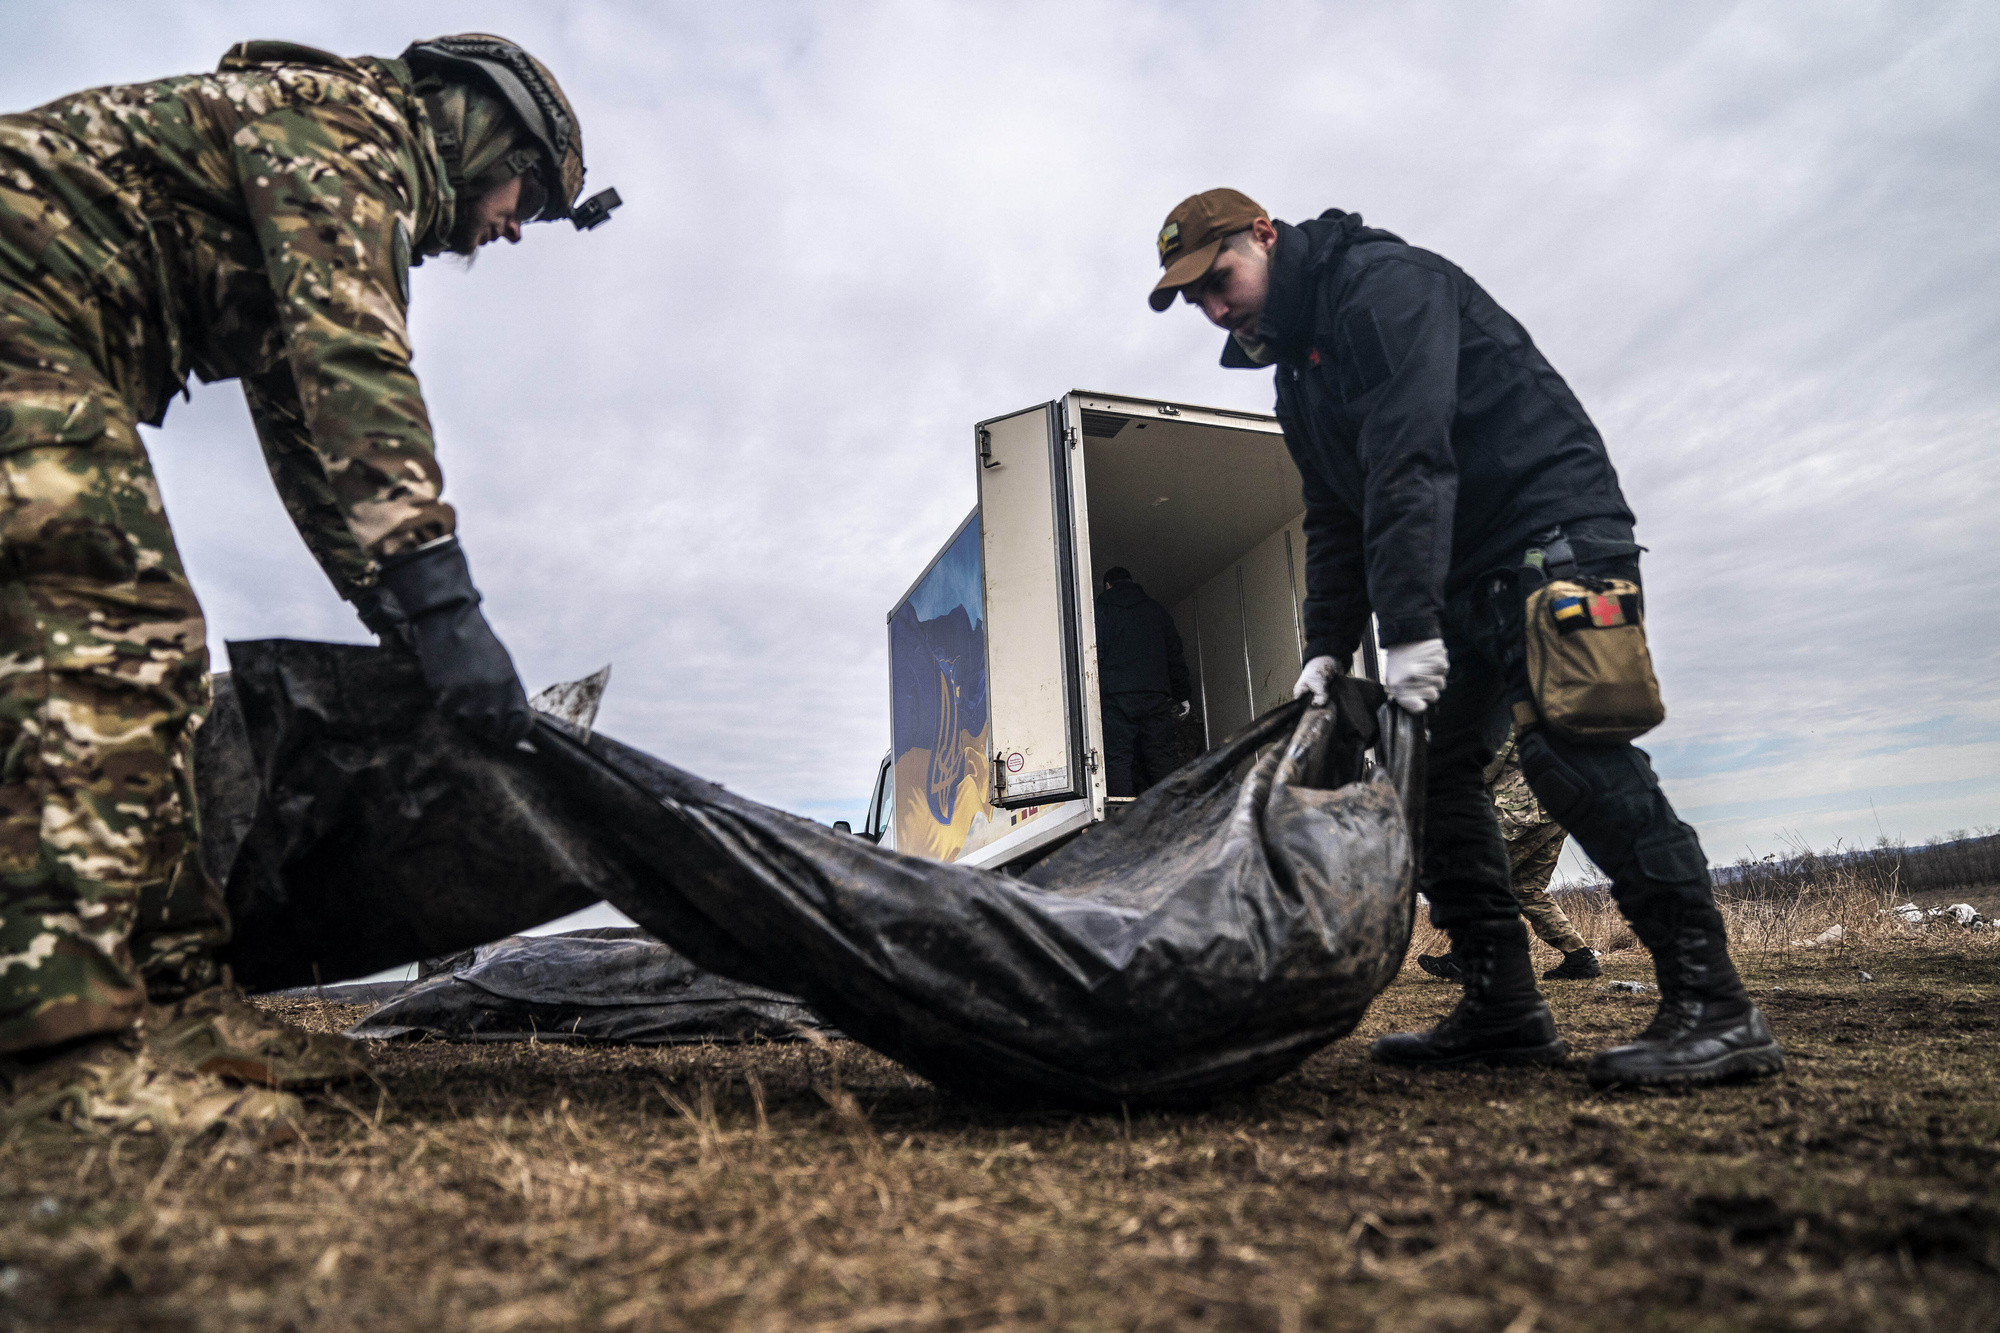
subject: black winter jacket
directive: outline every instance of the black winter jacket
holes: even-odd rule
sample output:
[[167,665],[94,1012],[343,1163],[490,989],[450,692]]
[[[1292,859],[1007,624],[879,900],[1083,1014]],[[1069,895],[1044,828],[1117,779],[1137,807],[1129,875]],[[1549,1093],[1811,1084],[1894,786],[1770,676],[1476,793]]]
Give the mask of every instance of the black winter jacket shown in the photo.
[[1123,581],[1099,593],[1095,601],[1099,679],[1101,694],[1158,693],[1180,702],[1190,699],[1190,680],[1181,638],[1168,610],[1144,594],[1137,582]]
[[[1575,396],[1516,321],[1456,265],[1336,209],[1300,226],[1278,223],[1267,302],[1256,335],[1277,358],[1277,411],[1290,452],[1304,479],[1307,543],[1306,656],[1349,661],[1372,608],[1385,646],[1440,637],[1443,601],[1484,571],[1515,562],[1536,533],[1567,521],[1596,516],[1632,520],[1603,442]],[[1225,366],[1254,365],[1231,338],[1222,357]]]

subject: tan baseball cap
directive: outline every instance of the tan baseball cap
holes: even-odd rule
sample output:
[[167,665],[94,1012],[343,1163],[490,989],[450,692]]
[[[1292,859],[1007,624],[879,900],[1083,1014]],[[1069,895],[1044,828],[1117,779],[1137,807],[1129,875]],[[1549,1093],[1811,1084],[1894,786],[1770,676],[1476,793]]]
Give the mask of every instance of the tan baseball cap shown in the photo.
[[1154,311],[1166,311],[1182,287],[1199,280],[1210,270],[1226,237],[1249,228],[1258,218],[1268,219],[1268,213],[1254,201],[1234,189],[1218,188],[1189,197],[1170,212],[1157,237],[1159,256],[1165,271],[1148,299]]

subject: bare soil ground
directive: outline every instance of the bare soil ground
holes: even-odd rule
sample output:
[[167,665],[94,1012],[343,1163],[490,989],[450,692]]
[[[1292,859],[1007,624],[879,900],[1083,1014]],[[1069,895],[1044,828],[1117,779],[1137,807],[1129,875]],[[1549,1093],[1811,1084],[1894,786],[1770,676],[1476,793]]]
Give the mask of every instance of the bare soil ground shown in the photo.
[[[950,1097],[848,1042],[667,1049],[423,1044],[378,1046],[379,1082],[310,1098],[299,1138],[259,1150],[225,1139],[89,1138],[50,1126],[0,1143],[0,1327],[43,1330],[1054,1329],[1484,1330],[1655,1329],[1993,1330],[2000,1321],[2000,952],[1994,933],[1900,940],[1879,932],[1864,944],[1746,955],[1744,973],[1792,1054],[1787,1073],[1769,1082],[1683,1094],[1588,1091],[1582,1061],[1643,1025],[1651,1003],[1579,981],[1547,986],[1576,1052],[1564,1069],[1415,1076],[1368,1063],[1369,1038],[1428,1022],[1452,1003],[1454,988],[1407,969],[1358,1031],[1277,1084],[1194,1113],[1004,1114]],[[360,1011],[293,1001],[293,1018],[336,1028]],[[1637,951],[1606,958],[1609,977],[1649,979],[1650,963]]]

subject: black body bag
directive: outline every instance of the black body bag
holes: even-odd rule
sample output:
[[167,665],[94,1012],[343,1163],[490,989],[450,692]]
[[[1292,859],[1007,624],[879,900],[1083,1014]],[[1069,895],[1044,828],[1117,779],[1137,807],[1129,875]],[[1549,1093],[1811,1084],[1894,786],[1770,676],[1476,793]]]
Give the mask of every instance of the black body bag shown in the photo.
[[335,980],[493,940],[602,897],[705,971],[802,999],[825,1021],[953,1091],[986,1100],[1095,1106],[1185,1102],[1278,1077],[1350,1030],[1399,968],[1411,933],[1423,756],[1421,727],[1368,681],[1339,680],[1328,709],[1293,702],[1266,715],[1142,796],[1119,821],[1095,827],[1018,876],[905,856],[754,803],[599,734],[584,741],[546,718],[523,749],[489,749],[458,735],[432,713],[414,663],[374,649],[273,641],[230,645],[235,674],[198,746],[207,864],[226,882],[237,929],[229,960],[245,983],[263,989]]

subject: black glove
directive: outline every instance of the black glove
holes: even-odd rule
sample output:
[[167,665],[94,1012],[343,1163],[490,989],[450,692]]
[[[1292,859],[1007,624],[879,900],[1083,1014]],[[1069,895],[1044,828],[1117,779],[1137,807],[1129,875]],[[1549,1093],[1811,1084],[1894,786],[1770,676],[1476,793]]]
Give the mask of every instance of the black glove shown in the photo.
[[394,596],[378,585],[357,591],[350,600],[359,618],[367,629],[376,635],[382,647],[415,653],[414,635]]
[[487,740],[510,744],[527,736],[534,720],[511,659],[477,607],[481,597],[473,586],[461,547],[453,540],[384,562],[379,582],[404,616],[425,681],[439,694],[439,708],[458,725]]

